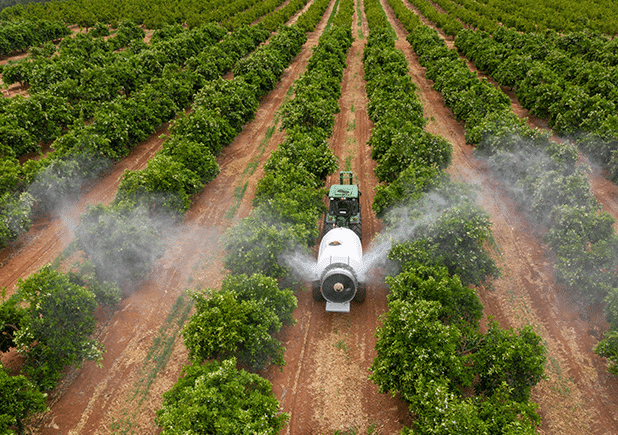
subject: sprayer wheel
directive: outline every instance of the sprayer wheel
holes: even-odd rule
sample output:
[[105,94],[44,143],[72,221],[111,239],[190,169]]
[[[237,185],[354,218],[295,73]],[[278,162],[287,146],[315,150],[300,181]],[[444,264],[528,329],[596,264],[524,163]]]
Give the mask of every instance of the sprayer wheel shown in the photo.
[[312,292],[314,300],[319,301],[323,301],[325,300],[320,290],[320,281],[313,281],[312,284]]
[[365,301],[366,295],[366,284],[364,283],[358,283],[358,286],[356,294],[354,298],[354,301],[361,303]]

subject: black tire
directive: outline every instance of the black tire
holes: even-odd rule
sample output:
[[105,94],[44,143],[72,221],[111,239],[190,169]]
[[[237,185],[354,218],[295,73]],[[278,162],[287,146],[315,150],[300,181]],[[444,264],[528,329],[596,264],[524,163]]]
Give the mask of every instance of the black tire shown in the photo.
[[323,301],[325,300],[321,292],[320,285],[320,281],[313,281],[312,284],[312,291],[313,299],[317,301]]
[[362,244],[362,225],[359,221],[359,223],[351,225],[350,228],[358,237]]
[[323,231],[323,235],[325,235],[331,230],[334,228],[334,224],[325,222],[324,225]]
[[366,295],[366,284],[364,283],[358,283],[357,291],[353,300],[356,302],[361,303],[365,301]]

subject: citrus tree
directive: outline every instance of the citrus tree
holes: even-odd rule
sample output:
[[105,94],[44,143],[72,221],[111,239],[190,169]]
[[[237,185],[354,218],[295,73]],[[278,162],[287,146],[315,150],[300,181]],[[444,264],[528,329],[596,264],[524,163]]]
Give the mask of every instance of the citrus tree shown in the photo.
[[46,394],[41,392],[24,376],[10,376],[0,364],[0,433],[5,434],[23,433],[24,427],[24,420],[32,413],[45,411],[47,409],[46,402]]
[[66,275],[53,269],[48,265],[26,279],[18,281],[18,294],[28,307],[27,313],[20,322],[20,328],[15,334],[15,343],[19,351],[25,355],[24,371],[34,383],[44,390],[49,390],[55,387],[56,382],[61,376],[61,371],[67,366],[80,363],[84,360],[101,360],[103,351],[102,345],[89,337],[95,327],[94,311],[97,305],[94,294],[85,288],[71,283]]
[[213,290],[194,292],[193,297],[196,303],[196,312],[184,327],[182,331],[185,345],[189,351],[190,359],[196,363],[215,358],[223,359],[233,356],[237,357],[239,361],[254,369],[262,369],[270,362],[280,365],[284,364],[284,348],[282,343],[272,335],[280,330],[282,324],[277,315],[263,300],[247,299],[241,299],[231,292],[217,292]]
[[186,434],[190,433],[228,435],[250,435],[255,434],[278,435],[289,417],[284,413],[279,413],[279,404],[273,393],[269,382],[258,375],[236,369],[236,359],[232,358],[220,362],[215,361],[202,365],[196,364],[185,367],[182,375],[174,386],[163,395],[163,405],[156,413],[157,424],[162,428],[162,435]]

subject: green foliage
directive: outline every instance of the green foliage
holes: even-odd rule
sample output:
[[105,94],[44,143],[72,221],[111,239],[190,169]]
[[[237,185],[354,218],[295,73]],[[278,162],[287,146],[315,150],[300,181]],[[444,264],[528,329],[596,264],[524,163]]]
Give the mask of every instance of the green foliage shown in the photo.
[[130,125],[131,116],[125,107],[121,103],[119,99],[115,101],[103,103],[94,114],[91,126],[94,132],[109,140],[109,145],[114,151],[120,155],[124,155],[130,147],[130,135],[131,123]]
[[[594,352],[600,356],[608,359],[609,363],[607,370],[611,373],[618,376],[618,330],[614,327],[605,333],[603,340],[599,341],[594,348]],[[616,290],[613,290],[614,295],[613,300],[616,300],[615,294]]]
[[438,317],[447,324],[453,324],[462,329],[469,327],[477,331],[482,314],[483,308],[474,289],[463,286],[459,278],[449,276],[448,270],[444,267],[429,267],[417,263],[408,265],[403,272],[393,277],[387,277],[386,282],[389,287],[390,292],[388,296],[388,301],[403,300],[411,302],[417,300],[428,300],[440,302],[441,306]]
[[34,93],[28,97],[16,96],[10,99],[10,103],[3,109],[2,124],[19,126],[29,135],[21,144],[8,142],[18,156],[29,150],[26,146],[28,141],[34,141],[39,142],[52,140],[59,136],[66,128],[75,122],[77,113],[70,105],[67,99],[56,95],[47,90]]
[[226,72],[231,70],[234,64],[234,52],[225,51],[219,44],[208,48],[201,53],[194,57],[187,60],[186,65],[187,68],[201,75],[206,80],[214,80],[216,79]]
[[236,133],[240,132],[243,125],[253,119],[257,110],[258,103],[254,89],[248,83],[242,79],[238,79],[226,80],[222,78],[207,83],[194,98],[194,107],[216,110],[229,124]]
[[67,275],[71,283],[87,288],[94,294],[97,303],[114,309],[120,301],[121,297],[121,288],[115,283],[107,281],[100,282],[97,278],[96,273],[96,269],[93,263],[89,261],[85,261],[78,266],[78,271],[71,271],[67,273]]
[[510,389],[504,383],[493,395],[484,397],[478,396],[464,399],[450,392],[446,382],[431,381],[426,383],[421,381],[418,386],[422,393],[413,405],[418,411],[418,415],[415,421],[414,429],[403,428],[403,434],[417,434],[448,435],[459,434],[464,435],[473,433],[481,435],[512,435],[519,434],[532,435],[536,433],[535,427],[541,422],[536,410],[538,406],[531,402],[520,402],[510,399]]
[[377,82],[379,87],[390,86],[394,88],[401,88],[403,83],[412,91],[416,91],[416,85],[409,79],[403,79],[387,85],[380,82],[387,80],[390,77],[402,78],[408,75],[409,67],[404,55],[402,51],[395,48],[392,39],[375,32],[376,37],[370,35],[369,48],[364,55],[364,66],[367,81],[371,83],[368,90],[370,94],[375,88]]
[[24,51],[33,46],[38,45],[44,42],[59,39],[70,34],[70,30],[59,22],[50,21],[47,19],[41,19],[35,20],[22,18],[10,20],[3,19],[0,28],[0,55],[5,56],[17,51]]
[[96,275],[100,282],[109,281],[122,285],[142,279],[151,270],[154,262],[163,255],[163,242],[160,236],[160,232],[155,221],[149,218],[145,210],[140,207],[130,210],[121,205],[114,207],[106,207],[101,204],[89,207],[80,218],[80,224],[76,231],[76,244],[85,254],[96,268]]
[[[307,4],[307,0],[292,0],[284,6],[261,18],[260,25],[270,32],[274,32],[278,27],[286,22],[300,9]],[[304,14],[298,18],[303,18]]]
[[[334,125],[334,115],[339,109],[341,71],[345,65],[346,52],[351,43],[351,32],[337,28],[331,28],[323,33],[308,64],[307,71],[296,80],[293,87],[295,94],[282,108],[282,128],[287,130],[286,139],[271,156],[264,166],[265,174],[258,184],[253,203],[258,209],[257,215],[269,222],[266,227],[254,215],[244,224],[247,228],[260,227],[259,233],[269,242],[248,238],[242,244],[242,254],[230,252],[227,257],[236,272],[261,271],[272,276],[283,277],[289,271],[275,262],[283,252],[314,244],[318,236],[317,221],[325,211],[323,198],[326,191],[321,187],[327,176],[337,168],[337,160],[327,142]],[[253,259],[259,262],[255,265],[248,265],[249,261],[239,262],[241,255],[247,260]],[[288,236],[282,236],[277,228],[282,228]]]
[[173,161],[181,163],[183,167],[199,176],[202,184],[205,184],[213,180],[219,174],[220,169],[213,154],[200,143],[192,141],[181,135],[174,135],[164,142],[161,153],[166,156],[169,156]]
[[382,318],[383,325],[376,330],[376,348],[377,356],[372,365],[370,378],[379,386],[381,392],[399,392],[408,403],[418,401],[416,397],[420,392],[417,387],[420,382],[438,381],[445,378],[459,379],[464,371],[464,365],[457,355],[460,332],[457,327],[444,324],[440,318],[441,308],[439,302],[422,300],[409,301],[397,299],[389,302],[389,310]]
[[442,171],[435,166],[425,167],[419,167],[412,165],[404,169],[393,182],[386,184],[381,184],[377,186],[373,204],[372,207],[378,217],[382,218],[387,215],[390,210],[396,207],[416,202],[424,194],[444,183],[448,176]]
[[[547,148],[549,145],[549,134],[538,129],[532,129],[528,128],[524,121],[509,110],[508,112],[502,111],[488,116],[470,128],[466,128],[466,142],[476,145],[475,152],[485,155],[493,154],[499,150],[515,152],[524,148],[525,152],[531,151],[536,148]],[[538,155],[537,151],[534,156]]]
[[487,434],[486,426],[478,415],[478,410],[471,400],[463,400],[451,391],[451,387],[448,379],[430,380],[420,379],[416,384],[418,392],[411,404],[411,409],[415,410],[416,416],[413,429],[403,427],[402,434],[408,435],[427,434],[437,435],[470,434]]
[[199,191],[203,186],[199,176],[168,154],[157,153],[145,169],[134,171],[126,170],[121,181],[113,204],[119,204],[125,202],[145,207],[149,212],[164,216],[181,216],[189,209],[191,196]]
[[88,33],[92,35],[94,37],[100,37],[109,36],[110,34],[109,28],[103,23],[99,22],[97,22],[89,31]]
[[[319,187],[315,177],[304,168],[300,167],[305,161],[279,161],[270,158],[264,167],[268,166],[265,176],[259,181],[252,205],[262,208],[260,213],[269,216],[271,220],[294,225],[300,225],[306,229],[306,245],[312,245],[318,237],[318,232],[316,222],[322,215],[326,209],[323,200],[326,190]],[[290,190],[294,190],[294,195],[289,195]],[[279,165],[273,170],[272,165]]]
[[201,365],[195,364],[184,368],[181,377],[171,390],[163,394],[163,405],[156,413],[156,422],[162,429],[162,434],[167,435],[192,433],[226,435],[249,435],[256,434],[275,435],[280,433],[289,418],[287,414],[279,412],[279,404],[273,393],[269,382],[258,375],[235,369],[236,360],[232,358],[221,362],[215,361]]
[[553,225],[545,236],[546,241],[556,254],[556,272],[558,277],[572,287],[579,290],[580,296],[583,300],[593,303],[601,302],[612,289],[618,286],[618,264],[616,260],[618,253],[618,239],[613,230],[614,219],[607,213],[596,208],[577,205],[564,205],[555,207],[552,211],[551,216]]
[[20,194],[14,194],[6,193],[0,196],[0,248],[5,247],[8,242],[16,240],[18,236],[26,231],[30,228],[31,220],[30,222],[31,211],[34,204],[34,199],[30,193],[24,192]]
[[327,99],[321,98],[318,92],[314,93],[309,89],[305,88],[302,93],[297,93],[294,99],[287,101],[282,108],[283,121],[281,127],[283,129],[293,129],[300,132],[308,132],[315,131],[322,132],[322,136],[328,136],[328,132],[332,131],[334,124],[334,114],[339,111],[337,101],[330,98]]
[[250,56],[242,59],[237,62],[233,70],[235,76],[241,76],[251,85],[257,89],[257,93],[256,97],[260,98],[270,91],[275,88],[280,76],[285,68],[285,64],[279,54],[273,51],[261,50],[257,50]]
[[167,40],[172,39],[180,34],[184,32],[184,28],[179,24],[167,24],[154,31],[151,38],[151,44],[155,44],[159,42]]
[[589,209],[594,208],[596,201],[593,195],[591,194],[589,178],[585,171],[578,168],[572,174],[564,174],[557,171],[547,171],[539,175],[535,180],[531,187],[532,193],[532,203],[530,207],[535,214],[541,219],[548,216],[556,206],[577,206]]
[[297,305],[297,300],[290,288],[280,289],[277,282],[274,278],[259,273],[248,276],[244,274],[228,275],[224,278],[221,288],[221,292],[230,292],[234,294],[238,300],[245,301],[253,300],[262,303],[266,309],[275,313],[283,325],[293,325],[295,321],[292,314]]
[[[372,28],[364,58],[368,94],[376,125],[371,137],[372,157],[378,161],[376,175],[385,183],[378,187],[373,207],[387,223],[394,245],[387,257],[397,261],[403,272],[386,280],[390,288],[388,312],[382,318],[383,326],[377,330],[376,357],[372,366],[372,378],[383,392],[399,393],[409,404],[415,419],[413,429],[404,429],[403,434],[479,434],[532,433],[540,421],[533,403],[527,402],[528,384],[534,385],[543,373],[544,351],[539,338],[530,330],[520,331],[521,342],[517,344],[507,363],[497,370],[513,371],[502,379],[499,387],[487,388],[487,372],[494,359],[499,359],[502,349],[491,349],[478,329],[482,306],[474,290],[464,285],[482,283],[500,273],[486,249],[492,245],[489,216],[475,204],[472,189],[451,182],[441,170],[450,160],[450,144],[437,139],[425,151],[412,137],[423,137],[422,106],[408,98],[415,90],[405,77],[406,65],[392,49],[392,40],[386,31],[374,32]],[[509,108],[507,99],[476,78],[459,59],[457,53],[447,49],[438,34],[411,20],[406,20],[411,27],[409,38],[427,72],[457,116],[465,120],[467,130],[479,126],[476,134],[483,140],[490,136],[481,130],[493,128]],[[522,362],[516,358],[535,345],[542,356]],[[398,15],[408,8],[394,0],[389,2]],[[556,160],[569,161],[569,153],[555,151]],[[525,400],[512,393],[520,387],[524,389]],[[419,109],[405,111],[403,100]],[[474,387],[480,395],[470,397],[470,387]],[[526,379],[528,367],[520,368],[530,363],[531,378]],[[462,28],[456,25],[450,31]]]
[[294,163],[298,171],[306,170],[313,175],[315,179],[322,182],[326,180],[327,175],[331,174],[337,169],[338,161],[334,154],[330,148],[327,140],[304,133],[299,132],[295,127],[292,131],[288,131],[288,134],[284,142],[278,145],[278,149],[274,152],[265,165],[265,171],[276,171],[280,173],[286,168],[288,162]]
[[297,27],[304,32],[313,32],[318,24],[322,18],[330,2],[329,0],[318,0],[313,2],[312,2],[310,6],[307,11],[300,16],[296,23]]
[[465,122],[468,129],[493,113],[505,111],[510,109],[510,99],[501,91],[497,89],[486,80],[479,80],[476,74],[470,71],[465,63],[461,61],[455,51],[447,49],[443,41],[436,37],[436,31],[425,27],[422,31],[410,33],[407,38],[419,56],[420,63],[427,68],[427,77],[434,81],[434,88],[441,93],[447,106],[451,108],[456,118]]
[[37,150],[37,142],[35,138],[30,135],[28,131],[17,123],[17,121],[3,116],[0,120],[0,143],[9,144],[13,154],[16,156],[20,156]]
[[0,364],[0,433],[5,434],[20,434],[24,433],[24,424],[29,415],[46,410],[46,394],[41,392],[24,376],[11,376],[5,371],[4,367]]
[[102,346],[95,340],[89,338],[95,327],[94,311],[97,305],[94,294],[85,288],[71,283],[68,277],[47,265],[26,279],[18,281],[18,294],[28,305],[27,315],[22,318],[19,331],[15,335],[15,342],[19,351],[25,354],[24,371],[43,391],[53,389],[65,366],[76,364],[81,364],[82,360],[100,360],[102,356]]
[[92,179],[93,174],[98,174],[111,166],[111,161],[98,155],[85,152],[54,158],[50,157],[32,166],[33,171],[27,175],[32,178],[29,191],[36,202],[37,208],[43,212],[48,212],[63,204],[68,200],[74,199],[80,194],[85,180]]
[[196,312],[184,326],[182,332],[191,360],[198,363],[211,359],[220,359],[235,356],[242,363],[254,370],[264,369],[267,364],[284,365],[284,348],[282,343],[271,335],[281,330],[282,324],[275,312],[267,306],[264,300],[242,299],[231,291],[219,292],[208,290],[193,293],[196,307]]
[[239,223],[228,230],[225,237],[225,248],[227,252],[224,258],[224,265],[232,274],[239,274],[244,273],[249,275],[259,273],[275,278],[281,278],[287,275],[288,269],[280,264],[278,260],[281,254],[292,251],[306,244],[310,233],[302,224],[297,224],[282,222],[270,213],[267,207],[262,206],[254,209],[250,215]]
[[140,28],[137,24],[128,19],[120,21],[120,24],[116,30],[114,36],[109,40],[112,44],[114,50],[127,46],[131,41],[137,40],[141,40],[144,38],[145,34],[144,30]]
[[5,300],[5,288],[1,289],[2,302],[0,305],[0,353],[7,352],[10,348],[15,347],[15,341],[14,343],[15,334],[20,328],[21,320],[27,313],[26,309],[20,305],[20,298],[15,294]]
[[197,107],[190,115],[177,118],[170,130],[173,135],[181,135],[187,140],[199,143],[205,148],[210,150],[212,154],[217,155],[226,146],[230,144],[235,135],[234,129],[224,117],[217,110],[208,108]]
[[[195,71],[170,64],[171,59],[180,62],[221,38],[227,32],[215,25],[209,25],[181,33],[152,47],[141,42],[139,38],[143,31],[127,23],[120,33],[133,34],[128,50],[112,53],[112,45],[99,38],[81,34],[63,40],[58,47],[61,55],[20,64],[22,74],[32,78],[38,77],[38,91],[31,86],[29,98],[1,99],[3,112],[13,106],[11,116],[3,117],[4,123],[0,122],[0,141],[21,149],[20,153],[36,148],[36,140],[49,139],[75,126],[52,143],[55,151],[49,157],[25,162],[23,170],[23,181],[15,178],[13,171],[6,171],[6,178],[0,178],[0,186],[33,183],[20,203],[13,197],[3,199],[4,219],[0,219],[0,247],[14,239],[29,223],[28,199],[32,194],[38,211],[47,212],[79,194],[86,183],[96,178],[116,160],[123,158],[136,143],[143,140],[160,125],[174,117],[179,108],[187,106],[202,78]],[[192,122],[197,129],[187,129],[190,137],[168,142],[151,170],[146,171],[146,176],[134,175],[132,190],[143,190],[147,200],[155,202],[153,208],[163,208],[168,213],[186,209],[188,198],[216,175],[219,169],[212,155],[200,149],[197,144],[219,150],[233,139],[234,131],[227,121],[211,111],[201,120],[198,111]],[[219,46],[227,48],[236,41],[243,51],[231,60],[246,54],[267,37],[269,32],[253,27],[239,29],[235,35],[229,35]],[[169,171],[165,164],[173,155],[174,167],[184,166],[182,179],[156,179],[157,174],[168,178]],[[253,107],[246,95],[240,100],[229,97],[231,103]],[[157,188],[169,185],[178,191],[158,194]],[[15,156],[15,151],[0,144],[2,155]],[[230,115],[230,123],[235,117],[250,116],[245,112]],[[88,125],[82,126],[79,112]],[[203,136],[196,131],[204,127]],[[218,100],[227,104],[226,97]]]
[[402,264],[417,261],[446,265],[451,275],[459,275],[464,285],[472,284],[479,285],[488,278],[499,276],[499,270],[485,248],[486,244],[493,244],[490,228],[491,223],[487,212],[473,203],[461,186],[446,183],[435,195],[429,195],[427,200],[417,202],[410,214],[394,213],[388,218],[399,227],[407,227],[410,234],[407,241],[395,246],[389,254],[389,258],[398,260]]
[[478,384],[475,385],[475,391],[479,394],[493,395],[505,382],[509,389],[510,395],[515,401],[524,402],[529,399],[531,388],[544,377],[544,367],[546,363],[546,350],[540,338],[529,324],[519,329],[517,335],[513,329],[503,330],[495,320],[491,320],[487,332],[479,342],[478,351],[474,355],[474,362],[479,378]]
[[438,136],[431,135],[423,130],[426,121],[423,117],[422,104],[415,93],[417,89],[408,73],[408,65],[402,52],[394,47],[394,35],[384,28],[371,29],[363,59],[369,101],[368,114],[375,124],[369,143],[372,148],[372,158],[378,161],[375,172],[378,179],[385,182],[377,187],[373,207],[379,217],[384,217],[388,210],[416,201],[424,193],[444,182],[444,174],[439,170],[451,161],[451,145]]
[[368,24],[369,28],[372,32],[376,29],[383,28],[387,29],[392,32],[392,29],[384,11],[379,1],[376,0],[364,1],[364,9]]
[[517,434],[524,435],[532,435],[537,433],[536,426],[540,425],[541,419],[537,412],[539,406],[535,403],[530,401],[520,401],[512,399],[513,389],[504,382],[494,390],[492,395],[485,397],[476,397],[474,401],[477,405],[480,418],[487,424],[487,433],[498,435],[503,434],[513,435]]
[[[373,363],[371,376],[382,392],[401,393],[415,415],[414,430],[404,429],[403,433],[426,434],[477,434],[532,433],[541,420],[536,412],[537,405],[528,401],[530,388],[543,378],[545,359],[545,350],[538,336],[529,325],[516,331],[500,329],[495,321],[490,320],[488,334],[482,334],[477,331],[482,307],[473,289],[463,287],[457,277],[451,278],[445,268],[428,267],[419,263],[410,263],[400,275],[386,278],[391,291],[388,298],[389,310],[382,318],[383,326],[377,330],[376,358]],[[472,387],[477,395],[471,396],[468,387]]]
[[[415,416],[414,429],[404,429],[403,433],[426,434],[477,434],[532,433],[540,421],[535,404],[528,401],[530,388],[542,378],[545,364],[545,351],[540,338],[529,326],[519,329],[517,334],[512,330],[501,330],[495,321],[490,320],[488,334],[482,334],[477,331],[482,307],[473,289],[464,288],[456,277],[451,279],[445,269],[413,263],[407,265],[403,273],[386,279],[391,291],[388,298],[389,310],[382,318],[383,324],[377,331],[376,358],[372,366],[372,378],[383,392],[400,393],[408,403]],[[477,395],[471,397],[468,387],[472,387]]]
[[110,145],[110,140],[105,136],[95,131],[94,129],[86,127],[87,128],[77,128],[73,129],[66,134],[54,141],[53,146],[55,152],[62,156],[69,154],[86,154],[91,156],[91,158],[104,158],[112,160],[118,160],[124,156],[124,151],[113,149]]
[[[390,146],[380,155],[377,147],[372,149],[372,157],[379,162],[375,170],[376,176],[380,181],[391,182],[395,180],[403,170],[412,165],[416,167],[427,167],[434,166],[442,170],[451,163],[452,148],[451,144],[443,138],[426,132],[414,125],[407,123],[397,129],[392,134]],[[372,148],[374,145],[381,146],[372,142]]]

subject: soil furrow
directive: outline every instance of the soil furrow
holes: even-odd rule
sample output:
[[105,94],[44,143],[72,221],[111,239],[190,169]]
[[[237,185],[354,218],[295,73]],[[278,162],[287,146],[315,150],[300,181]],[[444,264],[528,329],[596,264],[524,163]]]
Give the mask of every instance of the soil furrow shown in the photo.
[[[281,403],[283,411],[290,413],[290,422],[282,434],[331,434],[336,431],[346,432],[351,430],[387,434],[394,433],[411,422],[406,403],[388,394],[379,394],[378,387],[368,378],[375,353],[375,331],[379,323],[379,316],[387,310],[386,300],[387,290],[382,277],[374,277],[367,285],[367,297],[364,303],[351,303],[350,313],[329,313],[325,311],[325,303],[313,301],[309,286],[298,295],[298,308],[295,312],[296,326],[284,329],[282,339],[286,344],[286,365],[281,372],[276,368],[268,369],[267,376],[273,383],[275,393]],[[347,66],[343,73],[342,94],[339,103],[340,111],[335,118],[334,131],[330,141],[331,148],[340,161],[340,170],[351,170],[361,191],[363,251],[370,249],[370,242],[381,226],[371,207],[377,182],[373,172],[376,163],[370,157],[371,151],[367,143],[371,132],[372,124],[367,115],[367,101],[362,61],[367,32],[364,15],[359,29],[355,8],[353,31],[355,39],[347,54]],[[327,179],[327,185],[340,182],[337,171]],[[364,36],[362,40],[358,36],[361,28]]]

